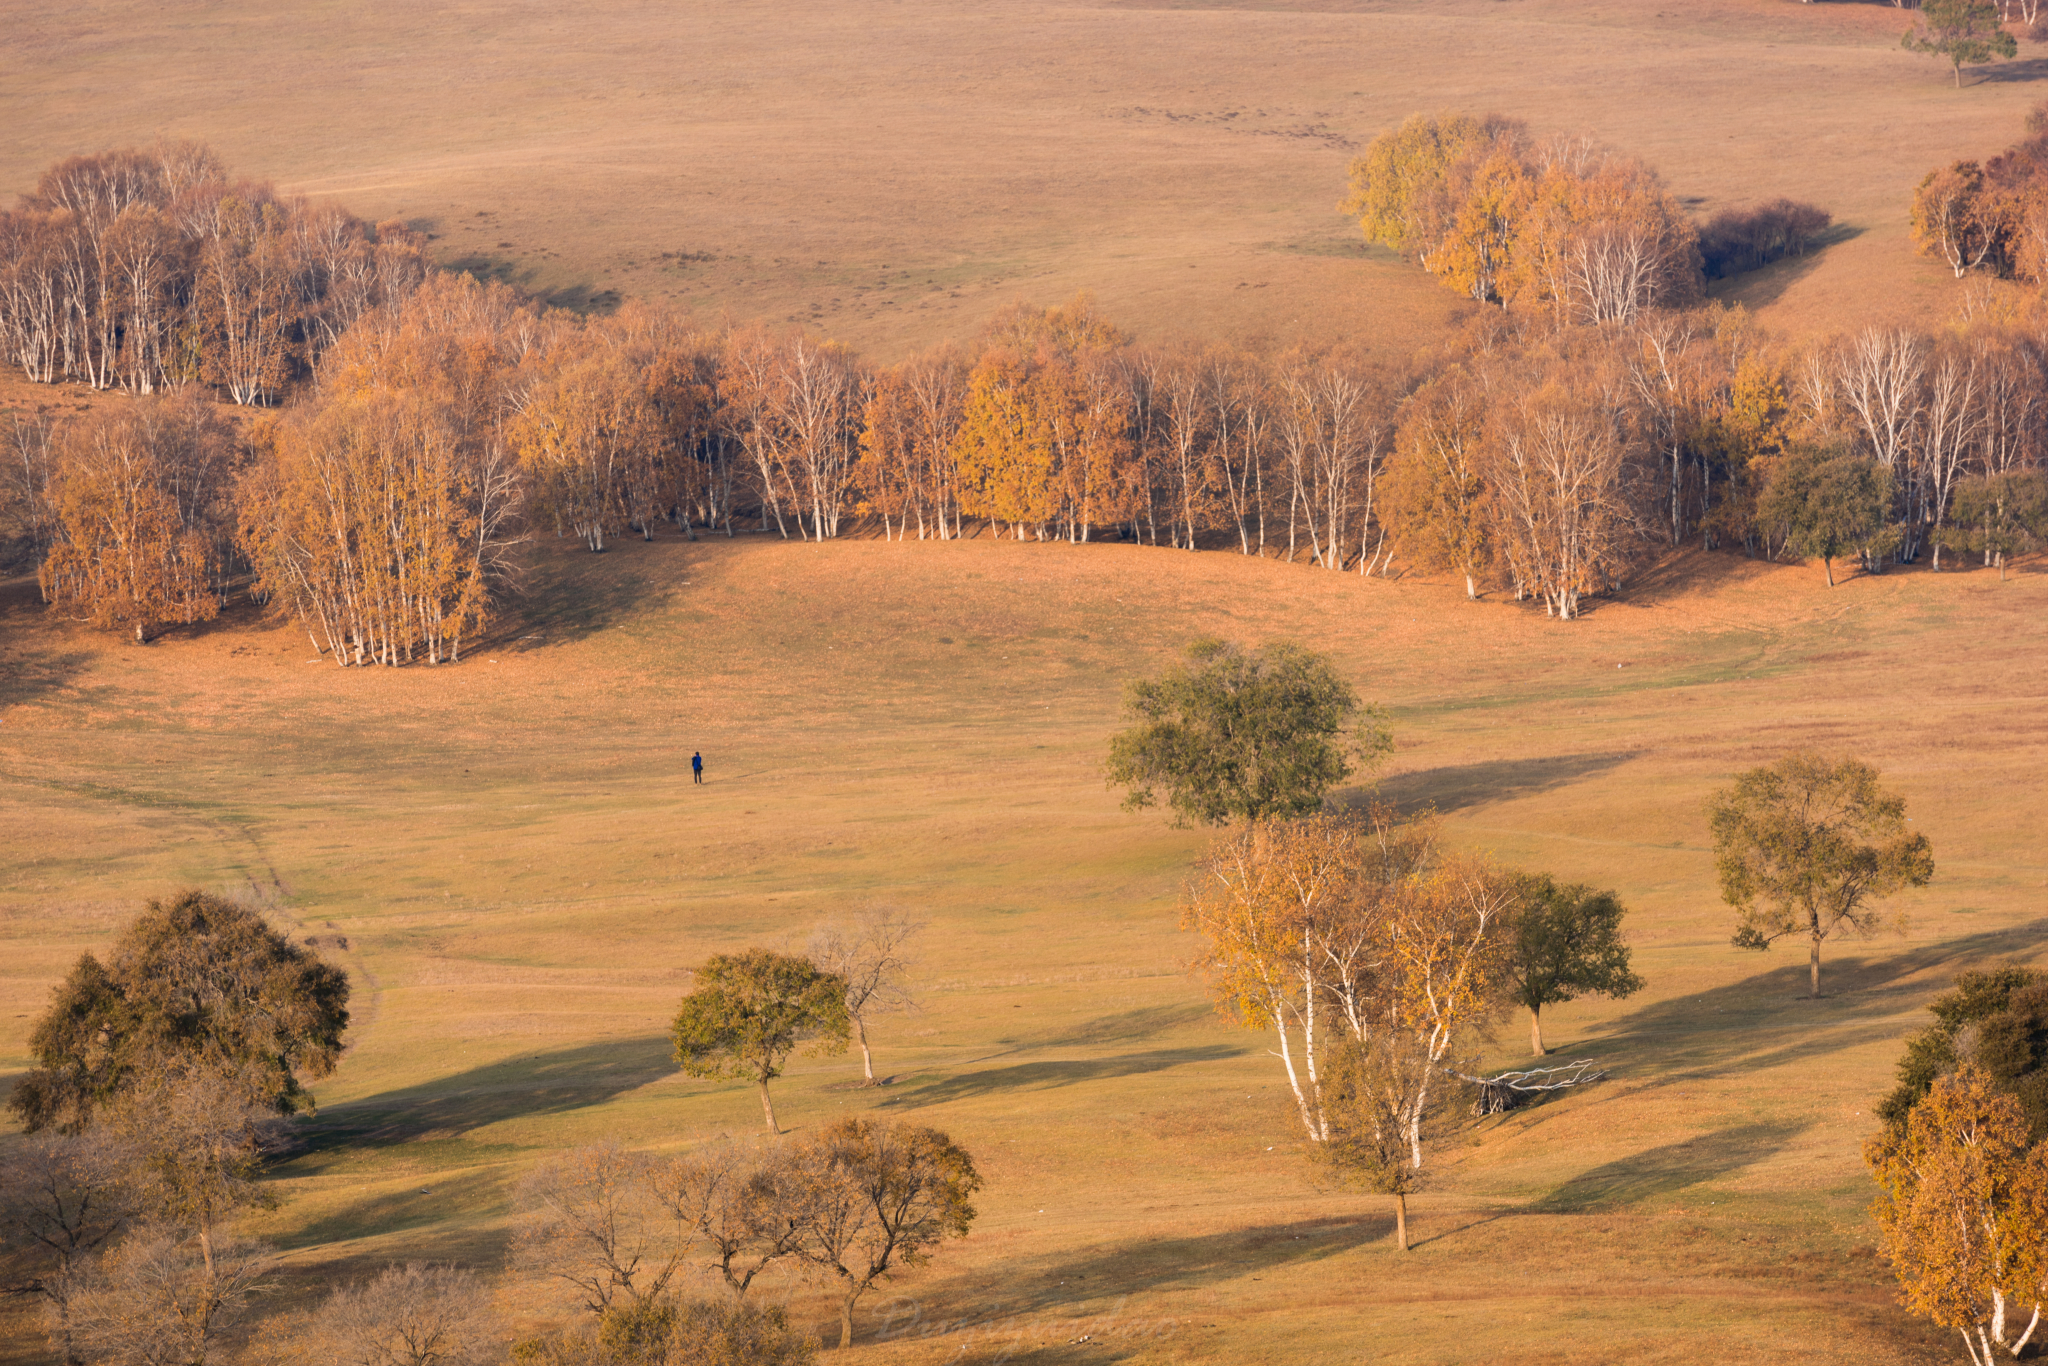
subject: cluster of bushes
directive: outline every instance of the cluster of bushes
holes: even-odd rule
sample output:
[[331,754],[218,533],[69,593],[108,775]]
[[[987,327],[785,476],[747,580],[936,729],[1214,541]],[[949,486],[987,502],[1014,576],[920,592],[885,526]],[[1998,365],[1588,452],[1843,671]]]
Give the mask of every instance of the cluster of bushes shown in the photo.
[[1832,224],[1832,215],[1816,206],[1782,197],[1750,208],[1725,210],[1707,221],[1697,232],[1704,273],[1710,279],[1725,278],[1757,269],[1789,256],[1802,255]]

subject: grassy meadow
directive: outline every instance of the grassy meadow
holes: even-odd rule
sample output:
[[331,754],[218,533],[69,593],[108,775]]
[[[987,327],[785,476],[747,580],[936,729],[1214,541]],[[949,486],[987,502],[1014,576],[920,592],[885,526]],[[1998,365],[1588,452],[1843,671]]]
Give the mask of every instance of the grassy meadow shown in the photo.
[[[1859,1149],[1906,1033],[1957,969],[2041,952],[2048,571],[1893,572],[1826,588],[1819,568],[1679,553],[1572,625],[1422,578],[1364,579],[1227,553],[991,542],[796,544],[750,535],[618,543],[603,555],[543,539],[492,637],[456,667],[342,671],[246,606],[145,648],[50,617],[27,578],[0,581],[0,1090],[26,1066],[29,1024],[78,952],[103,947],[146,897],[193,885],[251,896],[352,974],[353,1044],[255,1231],[286,1250],[277,1311],[396,1258],[501,1264],[515,1182],[548,1152],[603,1138],[660,1149],[760,1127],[753,1090],[680,1077],[664,1033],[692,963],[727,948],[801,943],[827,917],[886,902],[923,917],[918,1011],[877,1024],[878,1089],[860,1088],[858,1055],[799,1060],[776,1094],[793,1131],[857,1109],[946,1128],[987,1177],[974,1235],[864,1303],[852,1363],[1938,1362],[1955,1344],[1904,1317],[1876,1255]],[[63,155],[167,135],[209,140],[238,171],[431,231],[439,258],[582,307],[640,294],[718,317],[804,322],[886,360],[975,327],[1012,298],[1050,303],[1083,289],[1147,340],[1213,336],[1263,348],[1344,339],[1400,357],[1440,340],[1469,306],[1357,235],[1335,208],[1351,156],[1412,111],[1491,108],[1642,155],[1698,215],[1783,194],[1821,204],[1840,225],[1823,250],[1717,286],[1783,337],[1951,316],[1961,286],[1906,242],[1907,195],[1930,166],[2003,148],[2048,89],[2048,46],[1966,79],[1897,46],[1907,18],[1890,5],[1759,0],[1181,0],[821,0],[799,7],[517,0],[226,7],[186,0],[0,4],[0,196]],[[1219,1020],[1190,975],[1175,903],[1204,833],[1120,810],[1099,769],[1122,686],[1200,634],[1312,644],[1393,712],[1398,745],[1380,794],[1443,813],[1455,843],[1622,893],[1644,993],[1546,1011],[1552,1049],[1609,1066],[1604,1084],[1473,1128],[1442,1152],[1399,1255],[1384,1200],[1311,1183],[1269,1041]],[[1737,953],[1716,889],[1701,803],[1736,771],[1805,744],[1864,755],[1906,792],[1939,866],[1897,933],[1827,947],[1824,1000],[1804,1000],[1804,950]],[[554,1289],[507,1278],[503,1308],[524,1329],[567,1319]],[[0,1366],[43,1360],[23,1302],[0,1300]],[[821,1332],[836,1319],[808,1285],[767,1285]],[[1482,1062],[1516,1062],[1527,1028],[1508,1019]],[[0,401],[86,405],[7,377]]]
[[1021,296],[1045,304],[1089,288],[1110,315],[1154,341],[1183,335],[1280,344],[1345,338],[1400,357],[1436,339],[1466,306],[1410,266],[1364,248],[1336,208],[1351,156],[1413,111],[1495,109],[1527,119],[1539,135],[1584,132],[1648,160],[1697,214],[1784,194],[1830,210],[1841,228],[1826,250],[1723,287],[1789,335],[1947,317],[1956,283],[1905,241],[1908,193],[1930,167],[2003,149],[2046,88],[2048,49],[2032,44],[1954,90],[1944,64],[1899,49],[1909,17],[1888,3],[1601,0],[817,0],[804,6],[664,4],[659,0],[474,0],[442,7],[383,0],[228,10],[201,0],[104,0],[82,7],[0,0],[0,195],[22,191],[58,156],[169,135],[210,140],[237,171],[426,229],[440,258],[584,305],[639,294],[717,316],[802,321],[886,360],[942,337],[970,335],[994,307]]
[[[141,897],[187,883],[256,895],[350,969],[357,991],[352,1051],[324,1085],[313,1147],[275,1175],[282,1206],[253,1225],[288,1251],[281,1305],[392,1258],[500,1259],[514,1181],[545,1152],[605,1136],[656,1149],[760,1125],[752,1089],[685,1080],[669,1064],[664,1029],[690,964],[719,949],[797,941],[832,913],[884,901],[926,917],[920,1011],[876,1030],[881,1089],[858,1088],[858,1056],[803,1060],[779,1086],[778,1109],[794,1131],[855,1108],[940,1126],[968,1145],[989,1180],[975,1233],[868,1304],[854,1360],[1224,1362],[1947,1360],[1953,1347],[1905,1319],[1874,1256],[1858,1144],[1919,1009],[1959,966],[2035,954],[2041,939],[2041,650],[2048,574],[1895,572],[1826,589],[1818,569],[1687,553],[1570,627],[1430,581],[1365,579],[1227,553],[989,542],[799,544],[749,536],[623,543],[599,557],[551,540],[533,546],[527,590],[495,638],[457,668],[343,671],[313,660],[302,633],[238,614],[142,648],[51,620],[20,580],[1,604],[0,1080],[24,1066],[26,1025],[73,954],[104,943]],[[1381,1198],[1315,1188],[1294,1145],[1282,1077],[1262,1038],[1219,1021],[1189,976],[1174,903],[1202,834],[1120,811],[1098,768],[1120,687],[1198,633],[1313,642],[1394,713],[1399,745],[1382,794],[1444,811],[1455,842],[1623,893],[1645,993],[1546,1013],[1553,1049],[1609,1064],[1612,1080],[1555,1103],[1480,1124],[1448,1149],[1401,1257]],[[1803,1001],[1803,952],[1737,953],[1716,895],[1700,803],[1733,770],[1806,743],[1864,753],[1907,793],[1940,864],[1902,933],[1829,947],[1825,1001]],[[568,1313],[544,1286],[507,1284],[507,1309],[527,1325]],[[772,1288],[824,1328],[832,1311],[800,1283]],[[1527,1031],[1511,1019],[1485,1061],[1513,1062]],[[35,1359],[17,1318],[15,1361]]]

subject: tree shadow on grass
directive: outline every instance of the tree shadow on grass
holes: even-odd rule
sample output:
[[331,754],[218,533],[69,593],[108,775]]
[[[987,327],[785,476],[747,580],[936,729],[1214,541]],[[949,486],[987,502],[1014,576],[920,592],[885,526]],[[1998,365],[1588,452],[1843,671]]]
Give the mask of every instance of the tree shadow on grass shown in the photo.
[[[1372,796],[1405,810],[1433,806],[1437,811],[1450,812],[1495,801],[1513,800],[1553,790],[1615,767],[1635,757],[1640,751],[1628,751],[1550,756],[1439,767],[1398,774],[1383,780]],[[1349,805],[1354,794],[1346,793],[1343,799]]]
[[604,553],[592,553],[579,538],[544,538],[525,549],[520,588],[495,626],[463,650],[466,658],[483,651],[527,651],[591,638],[664,597],[687,567],[679,558],[645,553],[664,549],[663,542],[681,538],[660,536],[653,544],[622,528],[622,534],[608,542]]
[[1740,1125],[1649,1149],[1579,1173],[1518,1212],[1538,1214],[1576,1214],[1638,1205],[1711,1181],[1760,1162],[1779,1151],[1808,1126],[1800,1123],[1775,1122]]
[[563,1113],[596,1105],[675,1073],[670,1040],[665,1036],[649,1036],[517,1057],[423,1084],[322,1108],[315,1117],[295,1127],[303,1152],[318,1153],[344,1147],[381,1147],[433,1137],[455,1137],[510,1119]]
[[33,704],[60,692],[69,685],[72,678],[92,660],[92,654],[83,651],[15,650],[0,656],[0,706]]
[[408,1179],[404,1184],[333,1211],[272,1241],[285,1250],[412,1232],[415,1236],[410,1256],[448,1258],[460,1252],[470,1261],[497,1260],[477,1253],[502,1253],[505,1236],[497,1231],[480,1232],[468,1226],[478,1212],[505,1207],[510,1179],[501,1169],[485,1168]]
[[1030,1062],[960,1074],[929,1081],[906,1093],[882,1102],[882,1109],[909,1109],[979,1098],[1003,1092],[1047,1090],[1094,1081],[1156,1072],[1191,1063],[1218,1061],[1242,1055],[1246,1049],[1221,1045],[1203,1045],[1180,1048],[1154,1050],[1101,1059]]
[[2037,57],[2012,60],[1989,64],[1965,73],[1963,85],[2028,83],[2048,78],[2048,58]]
[[1783,258],[1760,267],[1709,281],[1707,291],[1709,296],[1727,304],[1738,304],[1753,310],[1775,302],[1791,287],[1819,267],[1829,248],[1863,235],[1865,228],[1836,222],[1818,235],[1803,252]]
[[1615,1022],[1596,1040],[1568,1046],[1568,1052],[1599,1058],[1629,1080],[1665,1087],[1721,1075],[1738,1064],[1745,1072],[1806,1061],[1904,1033],[1900,1016],[1940,988],[1958,971],[2011,957],[2029,958],[2048,943],[2048,917],[2004,930],[1990,931],[1887,955],[1839,953],[1822,961],[1822,999],[1807,997],[1807,966],[1802,956],[1723,987],[1649,1004]]
[[1173,1030],[1216,1018],[1212,1007],[1198,1003],[1147,1007],[1106,1015],[1062,1031],[1044,1040],[1042,1047],[1104,1046],[1144,1042]]

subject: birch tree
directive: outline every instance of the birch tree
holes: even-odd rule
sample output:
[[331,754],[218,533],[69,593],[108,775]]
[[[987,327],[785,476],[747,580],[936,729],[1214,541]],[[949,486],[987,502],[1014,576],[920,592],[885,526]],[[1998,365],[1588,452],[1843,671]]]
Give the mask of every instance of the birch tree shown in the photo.
[[916,1003],[907,979],[914,962],[909,947],[925,926],[892,907],[870,907],[856,915],[850,924],[832,923],[821,927],[812,937],[808,956],[823,969],[845,981],[845,1005],[861,1054],[866,1085],[876,1084],[867,1030],[868,1021],[873,1015],[914,1009]]
[[1886,1130],[1865,1143],[1864,1156],[1882,1191],[1872,1210],[1882,1230],[1882,1250],[1899,1279],[1902,1299],[1910,1310],[1960,1334],[1974,1366],[1991,1366],[1998,1349],[2019,1358],[2040,1327],[2042,1298],[2048,1293],[2048,1269],[2042,1254],[2048,1243],[2048,1148],[2028,1143],[2027,1123],[2019,1102],[1996,1088],[1989,1074],[1972,1063],[1934,1082],[1926,1098],[1912,1108],[1902,1134]]

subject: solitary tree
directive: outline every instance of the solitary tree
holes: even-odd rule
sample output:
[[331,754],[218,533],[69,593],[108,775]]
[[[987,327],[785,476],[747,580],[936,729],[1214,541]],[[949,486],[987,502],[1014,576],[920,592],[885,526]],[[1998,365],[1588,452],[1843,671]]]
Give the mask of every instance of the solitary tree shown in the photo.
[[1630,969],[1630,954],[1620,929],[1625,910],[1613,893],[1578,884],[1559,886],[1547,874],[1518,878],[1516,906],[1511,915],[1507,976],[1513,1001],[1529,1010],[1532,1055],[1545,1054],[1539,1013],[1544,1006],[1566,1002],[1583,995],[1602,995],[1620,999],[1636,993],[1644,983]]
[[1896,529],[1889,524],[1892,498],[1891,475],[1873,459],[1810,448],[1788,454],[1759,501],[1758,520],[1778,529],[1795,552],[1822,558],[1828,585],[1833,587],[1832,561],[1855,552],[1870,557],[1896,543]]
[[1150,807],[1160,786],[1178,820],[1211,824],[1309,814],[1320,808],[1329,789],[1353,772],[1352,759],[1371,769],[1393,748],[1381,711],[1364,706],[1327,658],[1285,642],[1252,651],[1218,640],[1199,640],[1186,647],[1185,659],[1156,680],[1135,680],[1128,685],[1124,710],[1138,724],[1112,737],[1107,769],[1110,783],[1129,787],[1125,809]]
[[909,943],[924,926],[891,907],[872,907],[862,912],[850,926],[835,923],[822,927],[813,937],[810,950],[811,961],[846,981],[846,1009],[862,1053],[865,1082],[870,1085],[876,1084],[866,1024],[870,1015],[915,1007],[905,977],[911,965]]
[[1952,63],[1956,86],[1959,90],[1961,66],[1986,64],[1996,57],[2012,58],[2017,55],[2017,41],[2003,29],[1998,7],[1989,0],[1924,0],[1918,22],[1903,36],[1902,45],[1909,51],[1942,57]]
[[1875,768],[1854,759],[1832,760],[1813,753],[1800,753],[1748,771],[1710,799],[1708,808],[1723,899],[1741,914],[1733,942],[1739,948],[1764,949],[1779,938],[1801,933],[1810,939],[1810,993],[1819,998],[1821,944],[1844,925],[1867,935],[1879,924],[1871,902],[1902,889],[1927,885],[1935,872],[1929,842],[1924,834],[1905,831],[1904,798],[1881,788]]
[[803,1231],[799,1254],[836,1283],[841,1293],[841,1348],[852,1345],[854,1305],[867,1290],[899,1269],[923,1264],[947,1237],[966,1237],[976,1213],[970,1200],[983,1184],[969,1155],[940,1130],[848,1116],[825,1130],[800,1153],[809,1197],[800,1220]]
[[758,1085],[766,1124],[771,1132],[780,1133],[768,1087],[798,1046],[808,1042],[817,1053],[844,1051],[850,1036],[845,979],[805,959],[752,948],[738,954],[713,956],[697,972],[698,988],[684,997],[671,1029],[677,1063],[690,1076],[754,1081]]
[[327,1076],[339,1058],[347,1019],[347,975],[273,929],[254,910],[206,893],[190,890],[169,901],[155,901],[119,936],[105,964],[90,953],[82,955],[29,1036],[36,1065],[17,1082],[8,1102],[30,1132],[51,1126],[74,1131],[91,1122],[96,1111],[141,1079],[188,1063],[235,1079],[281,1115],[312,1106],[300,1078]]
[[1912,1310],[1961,1334],[1974,1366],[1992,1366],[1994,1345],[2017,1358],[2039,1327],[2041,1302],[2048,1277],[2048,1150],[2027,1144],[2027,1123],[2018,1101],[1997,1089],[1989,1075],[1973,1065],[1935,1081],[1926,1098],[1913,1108],[1902,1134],[1887,1129],[1867,1142],[1863,1153],[1883,1192],[1872,1209],[1882,1229],[1882,1248],[1899,1279],[1906,1304]]

